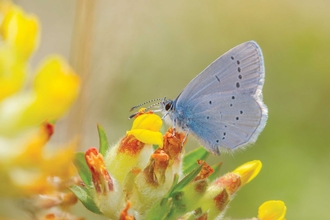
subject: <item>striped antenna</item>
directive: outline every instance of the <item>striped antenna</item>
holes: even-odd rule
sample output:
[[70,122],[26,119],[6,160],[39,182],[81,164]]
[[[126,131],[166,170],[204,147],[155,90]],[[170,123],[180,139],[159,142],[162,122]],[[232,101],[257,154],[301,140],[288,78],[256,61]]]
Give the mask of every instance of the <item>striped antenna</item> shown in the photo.
[[[164,100],[166,98],[160,99],[159,98],[157,99],[150,100],[139,105],[135,106],[131,108],[131,112],[134,109],[146,104],[151,102],[160,101],[155,103],[154,103],[147,107],[144,111],[146,112],[153,107],[160,104],[161,103],[160,100]],[[129,119],[131,119],[135,117],[136,115],[140,113],[141,112],[137,112],[135,113],[130,116],[129,115]],[[158,112],[162,110],[160,109],[155,109],[157,110],[153,110],[153,112]]]
[[[161,103],[159,102],[152,104],[145,109],[145,111],[147,111],[153,107],[158,105]],[[156,111],[156,110],[155,109],[155,111]]]
[[[130,111],[134,111],[133,110],[142,106],[151,102],[159,101],[163,99],[159,98],[158,98],[156,99],[150,100],[140,104],[132,107],[130,110]],[[149,108],[155,105],[160,104],[158,103],[160,102],[156,103],[148,107],[147,109],[151,109]]]

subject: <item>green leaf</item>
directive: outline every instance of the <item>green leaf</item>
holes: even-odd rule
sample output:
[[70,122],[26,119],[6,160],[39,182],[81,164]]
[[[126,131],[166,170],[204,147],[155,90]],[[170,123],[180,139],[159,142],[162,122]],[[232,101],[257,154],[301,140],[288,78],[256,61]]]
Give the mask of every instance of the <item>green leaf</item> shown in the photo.
[[172,208],[172,199],[170,198],[165,198],[160,202],[158,202],[153,205],[149,210],[145,218],[147,220],[169,220],[167,217],[168,214]]
[[72,192],[73,192],[86,208],[92,212],[96,213],[97,214],[102,214],[102,213],[98,208],[95,203],[92,196],[91,196],[90,192],[87,188],[81,187],[77,185],[73,185],[69,187]]
[[219,177],[220,171],[222,164],[222,162],[219,163],[212,166],[212,167],[214,170],[214,172],[208,177],[210,181],[212,181]]
[[169,220],[176,219],[174,214],[175,210],[177,207],[173,205],[173,200],[176,195],[180,194],[184,187],[187,185],[198,175],[202,168],[202,164],[200,165],[197,164],[197,168],[196,168],[182,179],[179,183],[178,180],[180,175],[176,174],[175,173],[172,185],[169,191],[160,202],[155,203],[151,208],[147,214],[145,219],[149,220],[153,220],[164,219]]
[[172,185],[170,189],[166,195],[165,195],[163,200],[161,201],[162,203],[164,199],[165,200],[169,198],[170,198],[172,192],[176,185],[178,184],[179,176],[180,175],[176,174],[174,176]]
[[102,126],[98,124],[97,126],[99,137],[100,146],[99,147],[99,151],[104,157],[106,153],[109,148],[108,140],[107,139],[106,134]]
[[187,185],[198,175],[202,168],[202,164],[196,166],[199,166],[196,168],[182,179],[182,180],[173,186],[170,190],[168,194],[169,197],[171,197],[177,193],[181,192],[186,185]]
[[92,184],[92,176],[85,159],[85,156],[83,152],[79,152],[77,153],[76,153],[74,158],[73,161],[76,168],[82,180],[87,186],[91,186]]
[[199,147],[185,155],[184,159],[183,160],[183,173],[185,174],[189,173],[198,166],[197,162],[195,161],[200,160],[206,160],[210,153],[203,147]]
[[[180,203],[180,198],[182,194],[183,189],[198,175],[202,168],[202,164],[200,164],[191,172],[187,175],[179,182],[178,183],[179,175],[175,174],[172,185],[169,191],[164,197],[159,204],[154,205],[154,209],[156,210],[161,209],[164,205],[164,209],[167,211],[161,214],[165,215],[160,219],[172,220],[173,218],[173,220],[177,219],[179,213],[181,215],[183,210],[184,212],[185,206]],[[165,206],[170,200],[170,207]],[[158,213],[155,210],[154,213]],[[158,219],[156,218],[150,218],[153,219]]]

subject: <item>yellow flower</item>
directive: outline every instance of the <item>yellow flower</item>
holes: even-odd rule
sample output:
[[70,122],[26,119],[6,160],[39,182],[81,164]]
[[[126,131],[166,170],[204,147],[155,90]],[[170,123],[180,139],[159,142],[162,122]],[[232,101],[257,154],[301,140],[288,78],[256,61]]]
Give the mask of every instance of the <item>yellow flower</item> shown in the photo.
[[218,215],[219,217],[227,207],[228,203],[233,199],[233,195],[244,185],[253,179],[259,172],[262,166],[260,161],[256,160],[255,161],[251,161],[244,164],[240,166],[233,171],[226,174],[214,181],[208,188],[205,194],[202,199],[199,203],[202,204],[203,210],[210,210],[207,216],[211,219],[215,219]]
[[2,122],[0,125],[0,134],[7,135],[12,135],[29,127],[37,126],[45,120],[56,120],[66,112],[76,98],[78,94],[80,82],[79,78],[62,58],[55,56],[49,56],[41,65],[34,80],[34,87],[32,90],[17,94],[3,101],[2,105],[0,105],[0,121]]
[[283,201],[277,200],[278,201],[272,200],[264,203],[259,207],[258,214],[258,219],[261,220],[285,220],[286,209],[287,209]]
[[162,124],[162,121],[159,116],[151,113],[147,113],[138,116],[134,121],[131,130],[127,132],[126,136],[115,146],[106,154],[105,158],[105,162],[108,170],[118,181],[122,183],[129,172],[135,167],[141,169],[145,167],[148,162],[149,158],[152,153],[152,147],[145,147],[145,145],[152,145],[150,144],[163,145],[163,138],[161,132],[159,132]]
[[122,190],[118,184],[113,180],[105,166],[102,154],[100,154],[96,148],[89,148],[85,154],[85,159],[88,167],[92,175],[93,191],[92,195],[94,196],[94,200],[100,211],[105,215],[112,219],[116,219],[116,217],[120,214],[120,210],[124,209],[124,200],[125,196]]
[[23,12],[20,8],[14,5],[7,4],[6,8],[1,11],[5,13],[0,28],[0,33],[5,44],[11,46],[17,50],[18,54],[24,58],[28,58],[34,50],[38,44],[39,26],[39,22],[37,18],[33,15],[28,15]]
[[0,4],[0,17],[4,18],[0,24],[0,39],[2,39],[0,49],[0,101],[20,90],[24,84],[26,72],[27,62],[26,62],[38,43],[39,27],[39,23],[36,17],[32,15],[27,15],[18,7],[8,2],[4,2]]
[[152,114],[147,114],[149,113],[138,116],[134,121],[131,130],[127,132],[128,135],[131,134],[137,139],[142,142],[146,144],[153,144],[161,146],[163,145],[163,139],[162,135],[159,131],[162,125],[162,121],[160,117],[158,115]]
[[233,173],[235,173],[239,175],[241,179],[241,184],[244,185],[246,184],[256,177],[260,171],[262,167],[262,165],[261,161],[257,160],[255,160],[246,163],[240,166],[233,171]]
[[18,93],[24,84],[27,73],[27,59],[34,50],[38,43],[39,27],[38,19],[33,15],[28,15],[20,8],[8,2],[0,3],[0,15],[3,19],[0,22],[0,37],[2,40],[0,46],[0,103],[0,133],[7,136],[15,134],[31,126],[38,126],[46,119],[56,119],[64,114],[78,94],[79,84],[79,79],[62,58],[55,56],[51,56],[44,61],[40,66],[35,79],[33,91],[28,89],[21,93]]
[[57,56],[49,56],[41,65],[34,80],[34,101],[26,108],[21,120],[21,126],[32,125],[48,118],[51,119],[56,119],[63,115],[73,102],[78,94],[80,82],[79,78],[63,59]]
[[1,179],[0,196],[25,197],[35,217],[40,213],[45,216],[45,209],[57,207],[56,213],[61,213],[67,212],[62,208],[74,204],[76,200],[72,193],[67,192],[67,185],[73,181],[76,171],[73,166],[72,161],[76,147],[74,142],[62,148],[45,148],[53,132],[53,124],[48,123],[49,120],[56,120],[66,112],[77,96],[79,88],[79,78],[63,59],[57,56],[51,56],[41,63],[35,78],[33,87],[25,86],[24,91],[20,91],[25,84],[29,66],[28,59],[38,44],[39,22],[35,16],[25,14],[23,10],[7,1],[0,1],[0,123],[0,175]]

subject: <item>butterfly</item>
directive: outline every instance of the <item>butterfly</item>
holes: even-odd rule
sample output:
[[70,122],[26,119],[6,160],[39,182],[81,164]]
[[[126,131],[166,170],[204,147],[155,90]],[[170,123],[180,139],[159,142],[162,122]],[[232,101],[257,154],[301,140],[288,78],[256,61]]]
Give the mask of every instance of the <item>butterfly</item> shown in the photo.
[[177,98],[173,100],[164,98],[159,102],[163,117],[167,123],[171,124],[174,128],[193,135],[207,150],[216,155],[220,155],[220,149],[231,151],[242,148],[256,141],[259,135],[264,128],[268,117],[268,110],[266,106],[263,102],[262,90],[265,78],[264,61],[261,49],[257,43],[253,41],[249,41],[241,44],[233,48],[218,58],[193,79],[188,84],[178,96]]

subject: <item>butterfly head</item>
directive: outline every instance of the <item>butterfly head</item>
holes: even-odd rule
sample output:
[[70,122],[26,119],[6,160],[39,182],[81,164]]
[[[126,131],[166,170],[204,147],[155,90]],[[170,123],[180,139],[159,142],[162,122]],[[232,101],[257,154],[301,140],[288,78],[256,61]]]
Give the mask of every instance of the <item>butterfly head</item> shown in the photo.
[[162,112],[168,112],[173,110],[174,108],[174,104],[173,100],[166,99],[166,96],[160,103],[160,105]]
[[167,100],[166,97],[162,99],[162,101],[158,104],[160,104],[160,108],[163,115],[163,117],[162,117],[168,124],[172,124],[173,122],[173,114],[175,110],[175,101],[168,99]]

